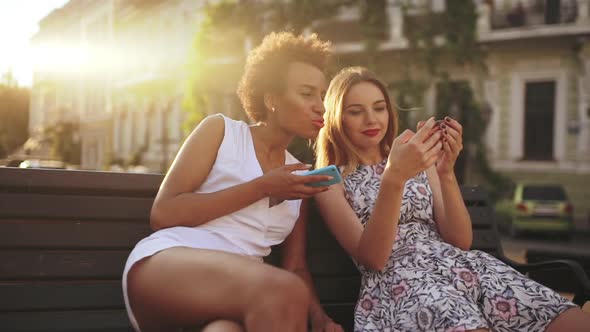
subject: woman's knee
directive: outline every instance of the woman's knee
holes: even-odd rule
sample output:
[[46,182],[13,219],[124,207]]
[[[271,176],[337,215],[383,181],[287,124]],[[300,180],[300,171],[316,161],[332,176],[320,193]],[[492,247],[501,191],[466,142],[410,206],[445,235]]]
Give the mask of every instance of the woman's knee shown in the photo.
[[258,304],[266,306],[271,310],[294,311],[300,311],[307,312],[311,298],[309,289],[303,280],[295,274],[285,271],[274,271],[278,272],[268,276],[261,280],[259,284]]
[[302,278],[291,272],[284,271],[284,272],[274,276],[270,282],[270,289],[274,292],[280,294],[289,301],[305,305],[309,304],[311,297],[309,289]]
[[590,324],[590,314],[584,312],[581,308],[577,307],[573,307],[566,310],[560,314],[547,326],[546,330],[547,332],[568,331],[587,331],[587,328]]
[[245,332],[244,328],[239,324],[233,321],[225,320],[218,320],[210,323],[204,326],[199,332]]

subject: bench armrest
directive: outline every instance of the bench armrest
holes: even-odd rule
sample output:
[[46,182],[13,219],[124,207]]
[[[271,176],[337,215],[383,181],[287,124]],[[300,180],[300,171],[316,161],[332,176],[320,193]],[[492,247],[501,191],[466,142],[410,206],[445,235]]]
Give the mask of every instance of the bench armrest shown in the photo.
[[507,259],[506,263],[520,272],[525,273],[539,271],[564,270],[565,269],[571,271],[575,277],[577,286],[574,297],[573,302],[581,307],[585,304],[586,301],[590,300],[590,281],[581,265],[576,261],[564,259],[562,260],[553,260],[549,261],[525,264],[520,263]]

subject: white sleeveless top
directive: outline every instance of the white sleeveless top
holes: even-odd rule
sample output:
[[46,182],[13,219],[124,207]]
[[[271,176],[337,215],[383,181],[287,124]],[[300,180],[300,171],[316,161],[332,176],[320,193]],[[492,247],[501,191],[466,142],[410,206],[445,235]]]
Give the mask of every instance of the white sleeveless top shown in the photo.
[[[136,320],[130,307],[127,294],[127,273],[135,263],[164,249],[181,246],[193,248],[218,250],[246,256],[260,260],[271,252],[271,246],[281,243],[292,230],[299,215],[301,200],[288,200],[269,208],[269,198],[266,197],[242,209],[194,227],[177,226],[159,230],[139,242],[132,251],[126,263],[122,280],[124,298],[130,320],[135,329],[139,331]],[[208,176],[196,193],[209,193],[218,191],[250,181],[264,175],[256,156],[249,126],[245,122],[236,121],[219,114],[225,121],[225,131],[223,140],[218,150],[216,159]],[[285,161],[286,165],[300,162],[286,150]]]
[[[220,250],[248,256],[261,257],[267,256],[271,251],[270,247],[282,242],[291,231],[299,214],[301,200],[288,200],[269,208],[269,198],[267,197],[230,214],[218,218],[194,227],[177,226],[163,229],[156,232],[139,242],[133,251],[139,250],[141,246],[149,247],[156,246],[144,254],[149,255],[162,246],[158,251],[171,245],[157,242],[177,242],[174,246],[178,245],[196,248]],[[248,182],[263,175],[262,170],[256,156],[249,126],[245,122],[236,121],[219,114],[225,121],[225,134],[218,151],[216,159],[209,174],[196,193],[210,193]],[[300,163],[297,159],[286,151],[285,164]]]
[[[300,200],[285,201],[273,207],[269,207],[269,198],[267,197],[231,214],[210,221],[194,228],[217,234],[243,250],[247,255],[256,256],[267,256],[270,252],[270,246],[281,243],[291,231],[299,214]],[[232,120],[222,115],[225,122],[225,136],[219,148],[217,158],[208,177],[195,193],[207,193],[214,192],[250,181],[264,174],[257,159],[249,126],[245,122]],[[285,164],[301,163],[286,150]]]

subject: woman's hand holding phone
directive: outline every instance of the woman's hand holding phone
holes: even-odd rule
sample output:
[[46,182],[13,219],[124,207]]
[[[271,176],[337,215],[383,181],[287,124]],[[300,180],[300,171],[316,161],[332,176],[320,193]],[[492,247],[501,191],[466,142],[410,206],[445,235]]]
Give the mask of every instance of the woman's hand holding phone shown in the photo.
[[427,169],[435,163],[442,148],[442,144],[440,140],[441,135],[440,131],[436,129],[436,123],[433,117],[420,127],[415,133],[408,129],[394,140],[390,152],[386,169],[387,177],[391,176],[398,177],[397,182],[402,181],[403,183],[417,174]]
[[307,172],[301,175],[307,176],[316,175],[323,175],[330,176],[331,179],[323,181],[306,183],[306,186],[315,187],[324,187],[329,186],[333,184],[340,183],[342,180],[339,171],[337,167],[333,165],[328,166],[324,167]]
[[289,200],[309,198],[318,193],[328,190],[326,186],[315,187],[308,185],[312,183],[319,183],[333,180],[333,177],[328,175],[314,174],[305,176],[292,173],[296,171],[308,170],[310,166],[303,164],[290,164],[268,171],[258,179],[265,194],[277,202],[281,202],[284,200]]
[[[454,166],[459,154],[463,148],[462,139],[463,127],[459,122],[447,116],[442,120],[436,121],[439,129],[442,134],[440,139],[442,143],[443,148],[437,161],[436,164],[437,171],[439,175],[443,175],[451,173],[454,171]],[[418,124],[418,129],[424,126],[425,122],[421,121]]]

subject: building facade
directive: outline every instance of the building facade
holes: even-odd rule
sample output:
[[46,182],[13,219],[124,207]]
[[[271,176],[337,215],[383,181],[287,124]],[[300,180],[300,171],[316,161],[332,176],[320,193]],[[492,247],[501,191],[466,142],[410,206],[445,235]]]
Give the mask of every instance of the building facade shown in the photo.
[[66,57],[72,63],[36,68],[32,91],[32,105],[30,127],[32,133],[38,132],[56,122],[70,120],[79,122],[82,153],[80,168],[85,169],[109,170],[113,165],[124,166],[144,165],[151,171],[166,171],[185,136],[183,129],[185,115],[181,108],[184,90],[184,70],[199,18],[199,9],[205,1],[171,0],[146,1],[130,0],[71,0],[65,5],[44,18],[40,25],[40,31],[33,39],[33,43],[44,45],[54,41],[57,36],[69,35],[58,47],[83,53],[77,58],[70,55]]
[[[113,164],[142,164],[152,171],[166,171],[186,135],[182,128],[186,117],[182,104],[187,69],[185,65],[205,1],[171,0],[140,1],[136,0],[71,0],[63,9],[42,20],[41,30],[35,40],[48,39],[58,34],[92,47],[92,53],[107,61],[94,61],[97,65],[64,78],[40,72],[35,75],[32,97],[31,130],[50,123],[58,109],[69,110],[67,116],[77,116],[81,123],[82,169],[108,169]],[[449,80],[468,84],[479,99],[487,103],[489,119],[485,134],[486,152],[493,168],[518,181],[563,183],[572,199],[578,226],[588,227],[590,206],[590,160],[590,25],[588,0],[474,0],[478,10],[477,39],[486,52],[485,62],[488,72],[484,75],[468,66],[459,66],[450,61],[439,64],[450,73]],[[436,13],[446,10],[446,0],[412,0],[412,10],[402,8],[409,1],[375,0],[387,18],[377,46],[373,65],[383,80],[391,84],[403,81],[404,66],[398,56],[409,49],[408,22],[418,20],[425,11]],[[307,30],[331,40],[341,65],[366,65],[365,43],[362,39],[361,13],[357,7],[343,8],[331,18],[313,23]],[[209,113],[240,113],[234,93],[240,71],[236,71],[220,80]],[[410,101],[422,109],[409,115],[412,123],[436,113],[438,82],[434,78],[427,85],[422,99]],[[476,183],[481,179],[467,177],[466,182]]]
[[[564,185],[573,203],[577,228],[590,229],[590,190],[586,184],[590,182],[590,109],[588,105],[590,70],[590,42],[589,0],[534,0],[524,1],[496,0],[492,1],[475,1],[478,13],[477,40],[484,50],[487,73],[483,74],[469,66],[459,66],[451,62],[442,61],[439,66],[449,73],[451,82],[467,83],[487,106],[489,120],[485,133],[486,153],[493,169],[509,176],[512,180],[539,183],[559,183]],[[408,50],[409,42],[406,21],[419,21],[425,12],[436,13],[446,10],[446,1],[415,1],[412,11],[403,9],[400,0],[381,1],[389,22],[377,47],[377,54],[373,64],[382,79],[393,87],[404,80],[405,64],[399,61],[399,55]],[[359,41],[361,33],[358,22],[362,19],[357,9],[346,10],[330,21],[319,22],[311,29],[335,41],[334,49],[338,52],[344,65],[356,65],[366,63],[363,43]],[[439,81],[435,78],[426,85],[422,100],[412,100],[412,105],[422,109],[409,115],[412,123],[436,114]],[[465,183],[481,183],[482,178],[468,174]],[[415,76],[429,77],[425,70]],[[467,146],[463,153],[474,154]],[[396,91],[392,88],[392,96],[396,96]]]

